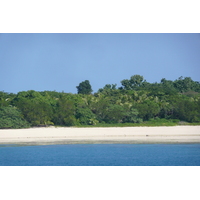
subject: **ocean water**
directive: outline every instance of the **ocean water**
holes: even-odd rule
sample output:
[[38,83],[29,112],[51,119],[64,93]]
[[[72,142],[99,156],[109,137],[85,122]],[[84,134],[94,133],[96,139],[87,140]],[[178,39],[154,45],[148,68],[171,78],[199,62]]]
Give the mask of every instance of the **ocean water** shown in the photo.
[[52,145],[30,146],[2,145],[0,145],[0,166],[200,166],[200,144],[70,144],[66,145]]

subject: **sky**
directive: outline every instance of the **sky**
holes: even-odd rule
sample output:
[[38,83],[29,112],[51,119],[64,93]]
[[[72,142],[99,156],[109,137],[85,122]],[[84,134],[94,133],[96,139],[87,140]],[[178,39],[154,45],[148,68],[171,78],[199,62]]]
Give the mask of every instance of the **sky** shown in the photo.
[[77,93],[77,87],[82,81],[89,80],[93,90],[93,92],[97,92],[99,88],[103,88],[107,84],[117,84],[117,88],[121,86],[120,80],[128,79],[132,76],[138,74],[144,77],[146,81],[151,83],[158,82],[163,78],[174,81],[181,76],[186,77],[190,77],[195,81],[200,81],[200,34],[194,33],[142,33],[144,34],[136,33],[0,33],[0,91],[11,93],[17,93],[21,91],[33,90],[38,91],[54,91],[72,93]]

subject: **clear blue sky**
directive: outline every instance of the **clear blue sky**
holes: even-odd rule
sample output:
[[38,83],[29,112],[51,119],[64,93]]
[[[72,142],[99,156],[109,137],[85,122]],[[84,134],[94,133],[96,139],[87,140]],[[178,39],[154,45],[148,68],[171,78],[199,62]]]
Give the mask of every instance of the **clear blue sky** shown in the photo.
[[200,34],[163,34],[159,33],[155,34],[135,34],[137,33],[118,34],[114,33],[110,34],[83,33],[71,34],[72,33],[60,34],[38,34],[12,34],[0,34],[0,91],[16,93],[20,91],[34,90],[39,91],[49,90],[52,91],[77,93],[76,85],[85,80],[89,80],[92,86],[94,92],[108,84],[115,84],[119,87],[121,86],[120,81],[124,79],[128,79],[133,75],[138,74],[143,76],[149,82],[159,82],[163,78],[170,80],[174,80],[181,76],[186,77],[190,77],[195,81],[200,81]]

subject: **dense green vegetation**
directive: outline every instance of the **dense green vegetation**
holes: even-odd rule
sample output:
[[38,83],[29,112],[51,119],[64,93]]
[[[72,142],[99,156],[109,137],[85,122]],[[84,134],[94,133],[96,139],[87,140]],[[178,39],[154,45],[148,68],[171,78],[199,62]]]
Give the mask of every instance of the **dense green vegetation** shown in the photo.
[[143,126],[172,125],[192,123],[195,124],[200,124],[200,83],[194,81],[188,77],[181,77],[174,81],[163,79],[158,83],[150,83],[144,80],[143,76],[135,75],[127,79],[121,80],[121,87],[117,88],[116,84],[106,84],[103,88],[99,89],[96,93],[92,94],[92,88],[88,80],[84,81],[77,86],[78,94],[64,93],[65,92],[48,91],[38,92],[33,90],[18,92],[17,94],[0,92],[0,128],[23,128],[33,126],[44,126],[48,125],[65,126],[115,126]]
[[19,111],[14,107],[3,107],[1,108],[0,109],[0,128],[28,128],[30,126],[26,120],[24,120],[22,115],[20,111]]
[[90,84],[89,80],[86,80],[82,82],[79,84],[80,85],[76,87],[78,91],[78,94],[91,94],[92,92],[92,88]]

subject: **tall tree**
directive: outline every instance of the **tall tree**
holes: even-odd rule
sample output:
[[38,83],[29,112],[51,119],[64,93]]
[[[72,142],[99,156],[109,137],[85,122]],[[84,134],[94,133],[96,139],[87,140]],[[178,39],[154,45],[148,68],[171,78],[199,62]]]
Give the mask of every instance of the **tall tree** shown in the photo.
[[133,75],[135,76],[131,76],[129,80],[127,79],[122,80],[121,83],[124,88],[124,89],[129,90],[134,89],[134,90],[139,88],[142,84],[144,80],[143,76],[137,75]]
[[78,94],[91,94],[92,92],[92,88],[90,84],[89,80],[86,80],[82,82],[79,84],[80,85],[76,87],[78,91]]

